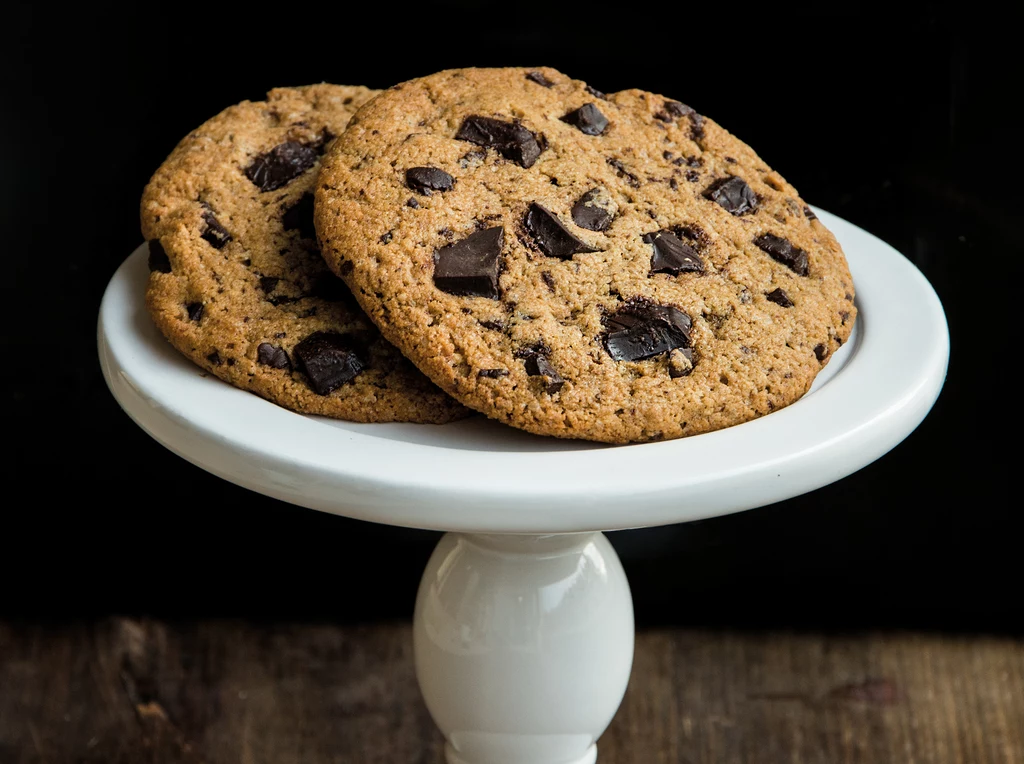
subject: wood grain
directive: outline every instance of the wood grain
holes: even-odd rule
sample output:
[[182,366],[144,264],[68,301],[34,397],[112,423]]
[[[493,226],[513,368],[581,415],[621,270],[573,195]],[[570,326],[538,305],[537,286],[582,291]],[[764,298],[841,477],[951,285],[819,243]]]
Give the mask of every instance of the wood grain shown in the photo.
[[[404,624],[345,629],[324,625],[270,626],[227,621],[168,624],[156,621],[115,619],[61,626],[0,624],[0,764],[78,763],[303,764],[367,763],[442,764],[442,741],[420,700],[413,673],[410,628]],[[599,747],[604,764],[882,764],[1019,764],[1024,761],[1024,643],[1009,638],[881,634],[843,636],[652,631],[638,635],[634,670],[625,701]]]

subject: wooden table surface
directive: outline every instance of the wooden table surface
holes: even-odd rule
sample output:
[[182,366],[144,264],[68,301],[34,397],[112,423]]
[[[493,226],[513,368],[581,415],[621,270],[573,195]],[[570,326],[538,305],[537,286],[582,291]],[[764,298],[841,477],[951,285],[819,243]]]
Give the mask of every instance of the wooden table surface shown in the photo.
[[[174,623],[123,619],[60,626],[0,624],[0,763],[74,762],[78,764],[194,762],[254,764],[331,763],[443,764],[442,741],[419,697],[413,671],[410,627],[402,624],[355,628],[323,625],[264,625],[233,621]],[[658,630],[639,633],[633,673],[623,705],[598,746],[603,764],[730,764],[734,763],[865,764],[911,763],[1016,764],[1024,763],[1024,642],[1008,638],[905,634],[829,635]]]

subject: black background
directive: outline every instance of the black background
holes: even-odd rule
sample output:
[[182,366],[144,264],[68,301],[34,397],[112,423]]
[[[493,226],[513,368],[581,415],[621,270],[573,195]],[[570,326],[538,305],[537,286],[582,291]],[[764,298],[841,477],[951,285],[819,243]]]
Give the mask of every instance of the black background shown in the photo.
[[1020,502],[1010,473],[1019,454],[1019,391],[1013,367],[1021,345],[1007,308],[1019,305],[1020,148],[1016,118],[1022,73],[1013,42],[997,20],[931,6],[830,11],[792,4],[695,13],[692,4],[633,4],[617,12],[580,4],[426,4],[361,12],[340,4],[281,7],[272,13],[157,4],[128,12],[91,4],[67,13],[43,4],[8,8],[0,63],[4,83],[2,188],[4,477],[0,523],[0,615],[56,618],[114,613],[359,620],[409,617],[418,577],[438,534],[370,525],[285,505],[220,481],[162,449],[123,415],[102,382],[95,353],[95,321],[102,290],[119,263],[140,241],[136,208],[144,183],[180,137],[222,108],[275,87],[324,81],[380,87],[451,66],[550,65],[608,92],[634,86],[681,99],[738,134],[810,200],[883,238],[909,257],[933,283],[947,312],[953,350],[947,383],[931,415],[905,442],[865,470],[816,492],[755,511],[688,525],[611,534],[632,581],[639,623],[788,627],[1013,629],[1021,608]]

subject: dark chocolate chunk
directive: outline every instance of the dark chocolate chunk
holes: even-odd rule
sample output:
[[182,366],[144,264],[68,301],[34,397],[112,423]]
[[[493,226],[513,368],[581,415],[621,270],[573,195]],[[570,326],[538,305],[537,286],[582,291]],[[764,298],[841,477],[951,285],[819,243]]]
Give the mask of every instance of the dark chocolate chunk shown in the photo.
[[459,140],[465,140],[486,147],[494,148],[503,156],[525,168],[531,167],[536,161],[542,150],[535,135],[520,124],[476,115],[466,117],[455,136]]
[[435,254],[434,284],[437,288],[451,294],[466,296],[477,296],[499,299],[498,277],[504,232],[503,228],[499,226],[478,231],[459,241],[438,249]]
[[203,316],[204,310],[204,306],[202,302],[191,302],[186,305],[186,309],[189,319],[195,322],[199,322]]
[[785,291],[781,288],[777,288],[765,295],[766,299],[784,308],[794,307],[794,304]]
[[691,122],[691,131],[690,129],[691,138],[696,142],[698,142],[705,137],[703,122],[704,124],[704,117],[694,111],[690,116]]
[[544,355],[538,353],[534,353],[526,357],[524,363],[526,372],[530,376],[538,376],[543,378],[543,388],[545,392],[552,395],[560,391],[564,385],[564,380],[560,374],[556,371]]
[[664,111],[673,117],[677,118],[685,116],[690,117],[696,113],[694,109],[680,102],[672,100],[667,100],[664,104]]
[[541,277],[548,289],[553,293],[556,291],[556,283],[552,274],[548,271],[541,271]]
[[263,292],[268,294],[274,291],[280,279],[277,277],[262,276],[259,281],[259,287]]
[[526,79],[547,88],[553,87],[555,83],[551,81],[540,71],[531,71],[526,74]]
[[643,298],[633,298],[615,313],[605,317],[604,321],[607,332],[604,339],[605,349],[615,361],[639,361],[659,355],[675,348],[688,348],[691,343],[690,333],[692,322],[689,316],[677,308],[655,304]]
[[478,377],[485,378],[495,379],[509,375],[509,371],[507,369],[499,368],[495,368],[491,369],[481,369],[478,373]]
[[386,233],[382,234],[379,238],[380,243],[385,244],[389,244],[393,237],[393,231],[387,231]]
[[816,220],[818,219],[815,213],[808,207],[804,205],[803,212],[806,218],[810,220]]
[[758,206],[757,196],[744,180],[735,176],[728,176],[716,180],[704,191],[703,195],[718,204],[733,215],[738,216],[755,211]]
[[817,344],[813,349],[816,359],[820,362],[826,358],[827,354],[827,347],[823,344]]
[[606,209],[594,202],[602,195],[601,189],[595,188],[585,192],[574,205],[571,211],[572,218],[576,225],[589,230],[598,232],[606,230],[613,220],[612,214]]
[[686,179],[690,182],[693,183],[697,182],[700,178],[700,174],[694,170],[687,170],[685,174]]
[[287,353],[283,348],[264,342],[259,345],[257,349],[257,359],[259,363],[278,369],[290,368],[291,364]]
[[663,273],[677,274],[685,272],[704,273],[704,264],[697,252],[691,245],[682,241],[671,230],[662,230],[643,235],[643,241],[653,246],[650,274]]
[[203,213],[202,218],[207,227],[200,236],[218,250],[224,247],[233,237],[219,222],[211,209],[207,208]]
[[619,160],[613,157],[606,157],[606,163],[617,171],[617,175],[621,178],[624,178],[631,187],[636,188],[640,188],[640,182],[636,175],[628,171],[623,163]]
[[506,326],[501,320],[479,320],[480,325],[490,330],[500,332],[505,332]]
[[172,269],[169,259],[159,239],[151,239],[148,243],[149,254],[148,255],[148,266],[150,271],[155,272],[170,273]]
[[704,120],[703,116],[690,107],[678,101],[669,100],[664,103],[663,110],[654,114],[655,118],[665,122],[671,122],[684,116],[689,118],[691,122],[690,136],[695,142],[704,137],[703,124]]
[[699,226],[695,224],[686,224],[673,228],[673,232],[682,239],[687,240],[698,252],[702,252],[711,244],[711,240],[707,233]]
[[215,350],[205,357],[212,365],[217,366],[222,365],[222,360],[217,350]]
[[593,136],[602,135],[609,123],[607,119],[593,103],[588,103],[571,112],[565,114],[560,120],[575,127],[585,134]]
[[595,97],[603,100],[607,100],[607,95],[603,92],[595,88],[588,84],[585,87],[586,92]]
[[526,214],[524,221],[525,226],[537,245],[545,255],[565,260],[570,259],[577,253],[588,253],[598,251],[576,237],[561,223],[555,215],[536,202],[531,204]]
[[785,239],[770,233],[765,233],[758,237],[753,242],[756,246],[768,254],[775,260],[781,263],[799,275],[807,277],[809,270],[809,264],[806,252]]
[[669,179],[669,184],[672,190],[678,190],[679,185],[676,179],[676,178],[673,177]]
[[454,184],[454,178],[445,171],[432,167],[413,167],[406,170],[406,184],[413,190],[428,195],[433,191],[447,191],[452,189]]
[[418,202],[414,197],[410,197],[406,202],[406,206],[411,208],[416,209],[420,206]]
[[319,152],[316,148],[292,141],[288,141],[277,146],[265,153],[256,157],[243,173],[263,192],[275,190],[285,185],[308,170],[316,164]]
[[301,237],[316,241],[316,233],[314,225],[314,194],[305,192],[295,204],[285,211],[282,217],[282,223],[285,230],[298,230]]
[[364,369],[364,365],[355,350],[355,345],[351,338],[334,332],[318,331],[308,336],[294,348],[293,352],[300,368],[308,376],[312,388],[317,394],[326,395],[351,380]]

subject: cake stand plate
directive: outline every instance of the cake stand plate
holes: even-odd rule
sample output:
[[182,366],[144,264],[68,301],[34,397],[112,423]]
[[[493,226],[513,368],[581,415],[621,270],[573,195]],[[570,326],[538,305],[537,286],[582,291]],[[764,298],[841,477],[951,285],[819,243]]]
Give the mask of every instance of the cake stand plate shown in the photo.
[[857,289],[858,320],[850,340],[835,354],[803,399],[770,415],[724,430],[667,442],[614,446],[533,436],[479,416],[449,425],[358,424],[296,414],[219,381],[178,354],[155,330],[144,305],[148,252],[143,244],[122,264],[108,285],[99,314],[98,343],[103,374],[115,398],[138,425],[173,452],[232,483],[294,504],[378,523],[448,531],[433,554],[420,585],[413,625],[417,674],[428,708],[446,738],[449,764],[588,764],[596,760],[596,742],[617,709],[627,684],[633,653],[633,617],[629,588],[619,560],[601,531],[684,522],[745,510],[793,497],[840,479],[879,458],[914,430],[932,407],[944,381],[950,348],[942,305],[921,272],[890,246],[838,217],[815,210],[844,247]]

